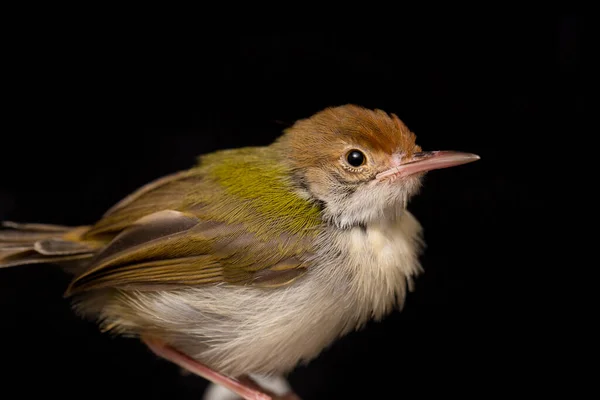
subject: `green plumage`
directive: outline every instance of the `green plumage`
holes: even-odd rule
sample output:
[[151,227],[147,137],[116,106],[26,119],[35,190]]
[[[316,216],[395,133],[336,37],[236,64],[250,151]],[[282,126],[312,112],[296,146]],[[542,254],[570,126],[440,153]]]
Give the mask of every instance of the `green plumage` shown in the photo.
[[[221,215],[214,209],[209,218],[219,219],[225,217],[225,222],[234,223],[243,223],[254,232],[271,237],[282,235],[314,235],[317,227],[321,224],[319,207],[298,196],[291,180],[291,172],[273,154],[270,148],[246,148],[244,149],[223,151],[201,158],[202,165],[206,165],[210,179],[225,190],[227,198],[244,204],[233,212]],[[218,207],[218,202],[207,201],[205,202]]]
[[269,147],[224,150],[200,157],[198,166],[179,174],[173,175],[173,179],[167,180],[161,185],[141,194],[123,208],[118,208],[97,223],[85,236],[91,238],[102,233],[119,231],[145,215],[166,209],[176,210],[193,214],[202,220],[223,222],[230,224],[243,224],[249,230],[267,238],[284,234],[315,235],[321,223],[320,210],[317,206],[299,196],[291,180],[289,171]]
[[320,207],[300,196],[284,160],[279,159],[272,149],[256,147],[221,151],[200,157],[198,165],[189,170],[161,179],[142,188],[115,206],[82,237],[86,240],[107,240],[109,244],[78,278],[74,280],[69,292],[105,287],[154,287],[162,285],[182,285],[221,282],[267,286],[277,286],[295,279],[306,272],[305,259],[311,254],[315,236],[319,234],[322,224]]

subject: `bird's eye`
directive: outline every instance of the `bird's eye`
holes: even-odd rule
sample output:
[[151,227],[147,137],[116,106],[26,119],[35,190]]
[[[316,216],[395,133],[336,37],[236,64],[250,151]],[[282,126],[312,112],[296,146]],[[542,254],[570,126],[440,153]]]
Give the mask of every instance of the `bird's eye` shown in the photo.
[[354,167],[358,167],[364,164],[366,160],[365,154],[358,150],[351,150],[347,155],[347,161],[350,165]]

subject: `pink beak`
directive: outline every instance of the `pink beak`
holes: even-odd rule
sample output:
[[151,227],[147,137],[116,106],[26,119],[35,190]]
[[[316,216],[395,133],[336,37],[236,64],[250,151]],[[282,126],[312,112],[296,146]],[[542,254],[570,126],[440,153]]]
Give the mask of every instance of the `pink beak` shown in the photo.
[[377,174],[376,179],[381,180],[387,178],[400,178],[409,176],[417,173],[456,166],[476,161],[481,158],[477,154],[452,151],[433,151],[431,152],[425,152],[415,153],[412,158],[403,162],[398,166]]

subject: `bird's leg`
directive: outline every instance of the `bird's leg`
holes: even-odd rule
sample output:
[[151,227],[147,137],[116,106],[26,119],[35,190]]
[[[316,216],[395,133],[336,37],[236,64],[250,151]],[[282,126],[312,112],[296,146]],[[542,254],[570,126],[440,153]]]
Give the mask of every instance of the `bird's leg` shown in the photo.
[[143,337],[142,340],[155,354],[181,367],[214,383],[222,386],[237,394],[246,400],[272,400],[271,396],[267,395],[256,388],[251,387],[252,383],[249,382],[245,384],[241,382],[223,375],[200,363],[160,341],[152,338]]

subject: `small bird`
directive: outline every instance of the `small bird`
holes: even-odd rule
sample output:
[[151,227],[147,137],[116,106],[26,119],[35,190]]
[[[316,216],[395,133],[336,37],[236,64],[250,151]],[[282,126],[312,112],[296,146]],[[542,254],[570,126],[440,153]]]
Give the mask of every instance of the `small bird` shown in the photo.
[[194,167],[153,181],[117,203],[92,225],[71,227],[45,224],[5,222],[0,235],[0,268],[39,263],[60,265],[74,275],[65,292],[78,316],[95,321],[102,331],[141,339],[155,354],[247,399],[274,399],[249,376],[284,376],[300,363],[307,363],[338,338],[402,307],[416,277],[423,272],[419,260],[424,244],[421,225],[407,209],[408,201],[419,192],[424,175],[432,170],[456,166],[480,159],[475,154],[452,151],[424,151],[416,143],[416,135],[395,115],[350,104],[327,108],[294,123],[268,146],[225,149],[200,156]]

